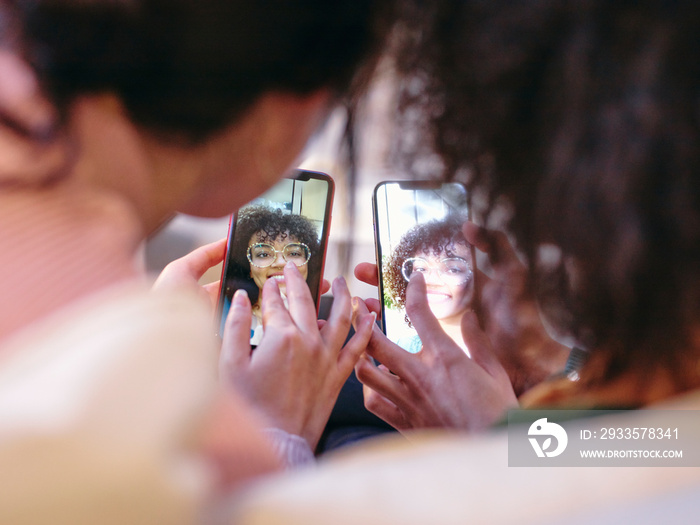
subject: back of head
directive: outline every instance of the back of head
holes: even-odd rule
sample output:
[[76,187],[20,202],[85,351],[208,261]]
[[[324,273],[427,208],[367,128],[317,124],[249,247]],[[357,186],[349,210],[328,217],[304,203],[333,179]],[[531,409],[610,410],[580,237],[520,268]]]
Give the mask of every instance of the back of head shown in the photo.
[[415,29],[403,42],[399,65],[405,74],[420,81],[407,84],[404,107],[418,109],[425,117],[424,134],[443,158],[448,176],[466,177],[473,188],[487,189],[494,202],[504,197],[513,211],[510,226],[538,276],[544,304],[559,326],[568,325],[581,340],[604,350],[601,366],[582,381],[609,381],[635,367],[649,371],[657,367],[672,371],[679,390],[697,381],[695,365],[698,352],[693,338],[700,319],[700,11],[694,1],[619,1],[578,0],[569,2],[437,1],[425,9],[413,2],[404,2],[407,24]]
[[389,1],[360,0],[327,2],[313,0],[244,2],[221,0],[44,0],[32,1],[16,0],[4,9],[3,18],[16,22],[5,26],[5,37],[11,34],[37,72],[48,96],[62,111],[79,94],[111,91],[121,98],[134,121],[163,137],[196,142],[229,123],[246,110],[262,92],[275,91],[306,94],[323,87],[345,94],[361,62],[371,59],[385,32],[383,15],[389,13]]

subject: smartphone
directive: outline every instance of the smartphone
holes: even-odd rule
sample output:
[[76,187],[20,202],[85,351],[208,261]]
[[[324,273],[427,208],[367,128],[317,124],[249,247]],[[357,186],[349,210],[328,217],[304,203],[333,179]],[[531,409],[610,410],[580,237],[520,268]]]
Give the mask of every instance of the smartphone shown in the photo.
[[296,170],[258,198],[242,207],[230,218],[225,260],[222,270],[218,307],[217,333],[221,335],[234,293],[239,289],[245,289],[253,306],[253,321],[251,327],[251,345],[256,346],[262,337],[261,289],[267,279],[277,279],[283,298],[286,302],[283,269],[286,262],[294,262],[306,280],[318,310],[334,193],[334,183],[331,177],[324,173],[302,170]]
[[388,338],[409,352],[417,353],[423,346],[405,310],[406,292],[408,281],[413,273],[421,273],[425,279],[428,305],[444,330],[468,353],[461,335],[460,321],[464,313],[476,307],[476,261],[474,247],[464,240],[461,227],[471,216],[467,190],[462,183],[425,180],[421,181],[387,181],[379,183],[374,189],[372,202],[380,300],[382,304],[381,326]]

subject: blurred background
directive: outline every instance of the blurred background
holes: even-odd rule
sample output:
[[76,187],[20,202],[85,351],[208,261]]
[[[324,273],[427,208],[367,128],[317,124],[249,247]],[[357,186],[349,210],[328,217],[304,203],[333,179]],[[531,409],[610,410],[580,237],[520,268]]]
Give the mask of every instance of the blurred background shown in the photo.
[[[357,177],[354,188],[349,188],[346,167],[338,162],[340,145],[346,119],[345,110],[339,109],[332,113],[323,129],[313,138],[300,158],[300,168],[327,173],[335,180],[336,188],[324,276],[329,281],[339,275],[345,276],[352,294],[362,297],[377,297],[377,290],[354,279],[352,270],[359,261],[375,262],[371,199],[373,188],[379,181],[404,179],[409,177],[391,168],[390,164],[393,115],[396,104],[396,92],[388,63],[382,66],[372,84],[365,104],[359,113],[356,151]],[[179,215],[147,241],[145,248],[147,270],[156,275],[167,263],[188,253],[195,248],[226,236],[229,218],[204,219],[183,215]],[[201,282],[213,282],[220,278],[221,266],[211,269],[203,278]],[[355,193],[354,210],[350,208],[352,190]],[[353,212],[355,221],[350,221]]]

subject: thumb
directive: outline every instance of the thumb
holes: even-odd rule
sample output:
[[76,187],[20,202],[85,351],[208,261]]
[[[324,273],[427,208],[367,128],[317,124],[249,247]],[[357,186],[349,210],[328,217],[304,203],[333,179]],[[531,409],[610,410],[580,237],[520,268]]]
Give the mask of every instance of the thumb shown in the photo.
[[222,378],[230,378],[234,370],[241,367],[249,361],[251,352],[250,341],[250,336],[252,316],[252,308],[247,293],[243,290],[237,290],[232,299],[230,310],[226,318],[222,339],[222,344],[220,358],[220,374]]
[[153,284],[154,289],[177,286],[191,286],[196,285],[205,272],[223,261],[226,250],[226,238],[221,240],[199,247],[186,255],[171,262],[166,266]]

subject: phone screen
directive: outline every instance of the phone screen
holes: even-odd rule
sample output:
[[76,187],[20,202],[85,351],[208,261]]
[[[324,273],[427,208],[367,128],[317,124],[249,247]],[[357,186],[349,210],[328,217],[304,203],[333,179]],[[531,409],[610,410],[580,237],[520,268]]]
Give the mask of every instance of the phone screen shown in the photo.
[[222,335],[225,320],[228,313],[233,295],[239,289],[246,289],[253,308],[253,319],[251,327],[251,345],[256,346],[262,337],[261,294],[264,283],[269,279],[277,279],[282,297],[286,302],[283,268],[287,262],[294,262],[306,279],[318,310],[321,280],[323,274],[334,191],[334,183],[330,176],[317,172],[297,170],[258,198],[242,207],[231,217],[227,245],[227,252],[222,273],[219,301],[218,333]]
[[382,304],[382,327],[388,338],[409,352],[416,353],[422,348],[422,343],[405,312],[406,288],[411,275],[417,272],[423,274],[426,282],[428,305],[443,329],[468,353],[461,336],[461,319],[464,313],[472,308],[475,298],[475,281],[476,273],[474,248],[464,240],[461,227],[470,217],[466,188],[461,184],[430,181],[387,181],[376,185],[373,196],[374,222],[380,297]]

